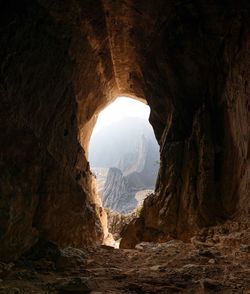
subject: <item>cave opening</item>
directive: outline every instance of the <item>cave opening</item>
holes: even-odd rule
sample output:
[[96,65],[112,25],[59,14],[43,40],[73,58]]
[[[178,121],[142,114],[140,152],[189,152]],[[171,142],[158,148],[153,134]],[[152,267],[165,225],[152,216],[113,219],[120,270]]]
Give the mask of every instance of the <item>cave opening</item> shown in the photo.
[[[250,1],[174,1],[166,0],[124,1],[12,0],[1,2],[0,69],[0,293],[170,293],[250,293],[250,46]],[[149,119],[160,147],[160,166],[155,191],[144,200],[139,216],[128,223],[122,232],[118,251],[107,246],[112,236],[107,229],[107,214],[96,196],[95,179],[90,169],[88,158],[89,141],[98,113],[119,95],[127,95],[141,101],[146,97],[151,110]],[[127,175],[118,166],[111,171],[120,170],[120,186],[116,190],[120,192],[126,185]],[[113,224],[123,225],[122,214],[117,211]],[[106,139],[113,149],[111,159],[115,158],[118,145]],[[122,146],[132,147],[136,140],[128,138]],[[104,154],[104,147],[100,144],[100,155]],[[139,125],[131,122],[133,131]],[[137,180],[136,173],[130,179]],[[109,224],[113,216],[108,214]],[[115,231],[110,231],[116,240]],[[132,166],[142,166],[139,162]],[[117,127],[118,121],[111,124]],[[117,113],[113,110],[111,118]]]
[[[109,223],[116,215],[116,218],[120,217],[125,222],[137,217],[140,213],[144,199],[154,191],[157,176],[159,167],[159,146],[156,140],[153,129],[148,120],[150,112],[149,106],[143,102],[127,97],[117,97],[114,102],[108,105],[99,115],[90,140],[88,153],[91,170],[95,177],[96,181],[96,191],[107,213]],[[111,232],[114,234],[118,232]]]

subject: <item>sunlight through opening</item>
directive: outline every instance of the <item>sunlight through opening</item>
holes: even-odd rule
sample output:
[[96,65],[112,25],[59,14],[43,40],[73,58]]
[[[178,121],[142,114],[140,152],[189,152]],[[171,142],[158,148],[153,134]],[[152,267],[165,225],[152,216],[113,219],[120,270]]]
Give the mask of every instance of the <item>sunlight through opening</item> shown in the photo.
[[109,105],[100,113],[95,127],[90,140],[89,149],[89,160],[92,172],[96,177],[97,187],[97,191],[102,201],[104,207],[123,214],[131,213],[140,210],[144,199],[154,191],[159,165],[159,147],[154,135],[153,129],[148,120],[150,112],[149,106],[134,99],[126,97],[118,97],[113,103]]

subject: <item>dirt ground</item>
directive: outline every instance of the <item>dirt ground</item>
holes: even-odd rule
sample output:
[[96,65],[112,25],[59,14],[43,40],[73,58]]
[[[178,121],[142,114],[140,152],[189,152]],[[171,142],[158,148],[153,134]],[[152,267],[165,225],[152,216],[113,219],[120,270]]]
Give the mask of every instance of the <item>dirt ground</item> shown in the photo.
[[25,256],[15,263],[0,263],[0,293],[18,294],[23,293],[62,293],[66,294],[85,293],[99,294],[104,293],[132,293],[136,294],[151,293],[234,293],[250,294],[250,259],[249,228],[242,232],[228,234],[225,230],[224,234],[202,237],[194,237],[189,244],[174,240],[161,244],[147,243],[141,243],[134,249],[116,249],[104,245],[98,248],[84,249],[68,248],[61,250],[51,247],[40,249],[39,248]]

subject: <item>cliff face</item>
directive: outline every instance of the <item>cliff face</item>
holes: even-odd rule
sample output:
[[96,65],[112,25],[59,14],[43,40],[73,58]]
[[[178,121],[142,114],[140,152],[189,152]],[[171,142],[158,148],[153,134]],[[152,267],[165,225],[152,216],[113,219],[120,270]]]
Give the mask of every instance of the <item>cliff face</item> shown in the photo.
[[135,192],[131,188],[127,180],[119,169],[115,168],[110,168],[107,177],[104,187],[102,198],[103,206],[119,212],[125,213],[132,210],[136,207],[137,203],[135,196]]
[[150,189],[154,189],[156,181],[159,165],[158,166],[159,158],[158,147],[152,138],[147,138],[142,135],[140,142],[134,162],[131,162],[131,164],[125,168],[124,172],[123,172],[130,186],[135,190]]
[[250,141],[249,69],[250,65],[249,1],[178,1],[133,1],[97,1],[59,0],[51,1],[43,0],[1,1],[1,12],[0,125],[0,259],[13,260],[33,244],[39,235],[48,238],[61,245],[88,246],[101,243],[103,238],[101,212],[92,185],[91,175],[86,157],[88,143],[98,112],[117,96],[123,94],[147,100],[151,110],[150,120],[161,148],[161,164],[155,194],[145,201],[140,218],[129,226],[130,234],[124,234],[124,246],[130,246],[143,240],[163,240],[171,236],[186,239],[202,227],[232,219],[238,222],[239,228],[249,221]]
[[[146,118],[134,117],[129,117],[129,113],[128,116],[119,120],[104,126],[97,131],[91,138],[89,146],[89,157],[88,157],[91,167],[107,168],[114,167],[121,169],[126,174],[136,171],[140,172],[145,167],[146,153],[150,147],[152,160],[156,161],[159,160],[159,148],[154,135],[152,127]],[[153,165],[151,169],[155,170]]]
[[131,118],[131,122],[127,118],[117,122],[114,126],[110,125],[105,127],[92,137],[89,152],[90,165],[95,166],[92,169],[96,176],[99,194],[102,199],[103,206],[122,213],[127,213],[133,211],[137,206],[136,193],[145,190],[154,190],[157,176],[158,169],[159,153],[157,144],[152,129],[147,121],[137,118]]

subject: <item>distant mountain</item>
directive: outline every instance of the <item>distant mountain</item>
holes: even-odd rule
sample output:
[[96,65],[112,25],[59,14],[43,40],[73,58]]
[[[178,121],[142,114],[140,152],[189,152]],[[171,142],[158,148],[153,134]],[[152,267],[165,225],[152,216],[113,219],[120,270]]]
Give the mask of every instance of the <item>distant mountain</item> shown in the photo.
[[137,201],[135,198],[135,193],[126,178],[119,169],[115,168],[110,168],[108,174],[104,187],[102,196],[103,206],[110,208],[115,211],[118,211],[122,213],[126,213],[132,211],[137,205]]
[[[131,118],[126,118],[116,122],[110,125],[105,126],[91,137],[89,148],[89,160],[91,167],[116,167],[125,170],[128,164],[133,162],[136,158],[135,159],[136,150],[138,150],[140,142],[142,135],[154,142],[157,151],[158,145],[154,137],[153,129],[147,120],[142,118],[130,117]],[[156,159],[159,157],[157,154]]]
[[[137,201],[135,197],[136,193],[143,190],[153,190],[155,185],[158,170],[159,152],[159,147],[154,136],[152,128],[146,119],[136,118],[122,119],[111,126],[106,126],[92,137],[89,148],[89,159],[92,170],[96,173],[99,193],[101,194],[103,205],[117,211],[125,213],[132,211],[137,205]],[[102,172],[109,168],[108,172]]]

